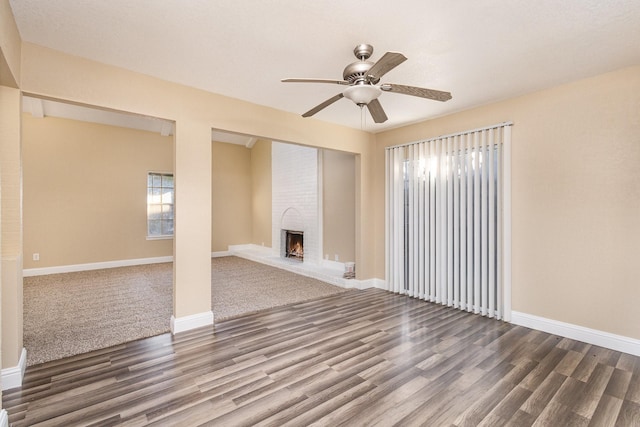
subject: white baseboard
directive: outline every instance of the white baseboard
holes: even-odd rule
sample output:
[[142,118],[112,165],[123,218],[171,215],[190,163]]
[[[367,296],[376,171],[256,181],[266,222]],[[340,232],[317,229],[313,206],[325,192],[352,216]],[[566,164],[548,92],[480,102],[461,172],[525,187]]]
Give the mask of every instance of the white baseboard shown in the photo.
[[223,257],[230,256],[232,255],[230,251],[215,251],[217,252],[212,252],[211,255],[212,258]]
[[175,334],[206,326],[210,326],[214,324],[214,316],[212,311],[207,311],[209,312],[200,313],[192,315],[176,318],[172,314],[170,322],[170,326],[172,334],[176,335]]
[[362,289],[369,288],[373,288],[385,290],[388,290],[387,284],[385,280],[383,279],[376,278],[372,278],[372,279],[365,280],[367,286]]
[[229,245],[227,249],[231,252],[242,250],[261,249],[268,249],[265,247],[249,243],[251,244],[245,244]]
[[27,364],[27,353],[25,348],[22,348],[21,354],[17,366],[8,368],[4,368],[1,372],[1,376],[2,390],[6,390],[18,387],[21,387]]
[[386,290],[388,289],[386,281],[383,279],[375,278],[373,279],[368,279],[371,283],[371,287],[379,289]]
[[150,264],[173,262],[173,256],[165,256],[163,257],[159,257],[136,259],[111,261],[91,263],[50,267],[23,269],[23,277],[38,276],[43,275],[94,270],[112,268]]
[[[637,356],[640,356],[640,340],[580,326],[515,311],[511,311],[511,323],[518,325],[564,337],[603,347]],[[382,279],[375,279],[363,280],[356,288],[363,289],[371,287],[387,290],[386,282]]]
[[344,287],[351,288],[361,290],[372,288],[377,288],[386,290],[385,283],[382,279],[373,278],[371,279],[360,280],[358,279],[353,279],[345,280],[346,286]]
[[511,323],[572,339],[607,348],[637,356],[640,356],[640,340],[601,331],[567,323],[523,313],[512,311]]
[[8,420],[8,415],[5,409],[0,409],[0,427],[9,427]]

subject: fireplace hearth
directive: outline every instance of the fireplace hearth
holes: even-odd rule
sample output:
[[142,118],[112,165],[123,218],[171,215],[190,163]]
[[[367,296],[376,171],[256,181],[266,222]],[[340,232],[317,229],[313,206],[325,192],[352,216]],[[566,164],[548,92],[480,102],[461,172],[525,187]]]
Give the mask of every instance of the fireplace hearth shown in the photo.
[[283,230],[285,239],[283,241],[284,245],[284,249],[283,254],[285,258],[288,258],[302,262],[304,259],[304,245],[303,232],[301,231]]

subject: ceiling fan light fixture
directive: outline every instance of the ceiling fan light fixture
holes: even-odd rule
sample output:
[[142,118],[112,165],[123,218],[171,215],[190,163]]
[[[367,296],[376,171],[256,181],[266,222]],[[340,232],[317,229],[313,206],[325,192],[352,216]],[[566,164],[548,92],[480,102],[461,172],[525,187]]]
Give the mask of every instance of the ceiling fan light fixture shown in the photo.
[[376,123],[384,123],[388,118],[381,104],[377,99],[383,91],[435,100],[444,102],[451,99],[451,93],[413,86],[385,83],[379,84],[381,77],[408,59],[401,52],[387,52],[376,62],[367,61],[373,51],[373,46],[366,44],[359,44],[354,50],[354,54],[359,60],[346,66],[343,72],[343,80],[327,79],[294,78],[282,79],[283,82],[325,83],[343,85],[348,86],[345,90],[322,102],[308,111],[302,114],[303,117],[310,117],[344,97],[348,98],[362,109],[365,105]]
[[365,84],[363,85],[359,85],[351,86],[344,90],[343,95],[352,101],[357,105],[368,105],[372,101],[380,96],[381,92],[380,88],[372,85]]

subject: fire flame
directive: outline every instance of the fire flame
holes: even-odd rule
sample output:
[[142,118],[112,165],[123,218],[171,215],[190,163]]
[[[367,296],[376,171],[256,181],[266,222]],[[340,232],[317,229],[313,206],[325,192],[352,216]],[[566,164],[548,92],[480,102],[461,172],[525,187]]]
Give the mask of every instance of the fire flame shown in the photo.
[[290,247],[290,255],[296,256],[300,257],[303,256],[303,248],[300,242],[295,242],[295,244]]

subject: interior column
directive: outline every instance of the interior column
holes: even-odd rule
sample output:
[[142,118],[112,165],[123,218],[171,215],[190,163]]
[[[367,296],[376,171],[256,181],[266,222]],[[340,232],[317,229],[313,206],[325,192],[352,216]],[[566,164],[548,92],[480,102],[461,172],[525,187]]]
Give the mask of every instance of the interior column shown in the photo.
[[[356,277],[360,280],[368,280],[376,277],[375,264],[375,248],[376,244],[375,239],[376,235],[374,217],[375,207],[372,196],[373,192],[374,173],[371,166],[373,162],[372,157],[371,148],[365,148],[360,155],[356,156],[356,204],[355,208],[356,216],[355,245]],[[370,147],[375,147],[375,141],[372,141]]]
[[21,92],[17,89],[0,86],[0,164],[1,230],[2,234],[1,245],[1,254],[2,352],[2,389],[20,386],[26,365],[26,352],[23,347],[22,250],[22,184],[20,127],[21,119]]
[[171,329],[173,334],[199,327],[213,324],[213,314],[211,310],[211,220],[212,216],[211,201],[211,129],[205,123],[189,118],[176,121],[174,148],[174,169],[175,191],[173,292],[173,314],[171,320]]

